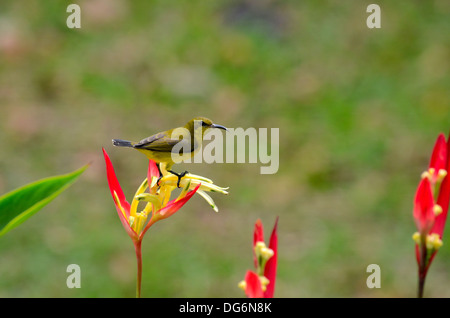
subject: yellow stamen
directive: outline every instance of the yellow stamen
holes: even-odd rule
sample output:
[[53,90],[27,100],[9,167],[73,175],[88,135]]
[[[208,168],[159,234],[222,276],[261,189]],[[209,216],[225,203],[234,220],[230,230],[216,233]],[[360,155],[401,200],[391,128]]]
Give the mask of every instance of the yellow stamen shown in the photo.
[[416,242],[414,243],[420,244],[421,242],[420,238],[420,234],[419,232],[415,232],[412,236],[412,239]]
[[267,287],[267,286],[270,282],[269,279],[268,279],[264,276],[259,276],[260,282],[261,282],[261,286],[263,291],[266,291]]
[[441,206],[437,204],[436,203],[433,207],[433,211],[436,216],[437,216],[443,212],[443,210]]
[[437,250],[443,245],[442,241],[437,233],[433,233],[429,235],[427,235],[426,242],[427,249],[432,250]]
[[441,182],[446,176],[447,175],[447,171],[444,169],[440,169],[438,173],[438,175],[437,182]]
[[429,168],[428,171],[431,176],[433,176],[435,173],[435,168]]
[[428,171],[424,171],[421,175],[421,179],[427,178],[430,179],[430,173]]
[[255,253],[257,256],[261,255],[261,250],[265,248],[267,248],[264,242],[260,241],[257,241],[254,247]]
[[246,289],[246,284],[245,280],[243,280],[238,283],[238,287],[245,291]]
[[260,252],[261,252],[261,256],[264,258],[268,260],[269,259],[274,255],[274,251],[272,249],[265,247],[266,248],[262,248]]

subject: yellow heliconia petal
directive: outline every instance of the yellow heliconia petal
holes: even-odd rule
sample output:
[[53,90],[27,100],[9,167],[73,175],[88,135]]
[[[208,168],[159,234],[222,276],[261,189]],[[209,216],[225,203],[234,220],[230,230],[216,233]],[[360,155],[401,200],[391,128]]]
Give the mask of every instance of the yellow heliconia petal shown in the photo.
[[153,177],[150,184],[149,189],[150,194],[146,193],[143,193],[148,185],[144,184],[140,187],[134,199],[132,207],[137,211],[137,205],[139,201],[145,201],[149,202],[143,211],[150,213],[150,211],[156,212],[167,205],[171,197],[171,194],[174,189],[178,188],[178,181],[179,181],[179,185],[182,189],[176,200],[180,200],[186,196],[189,190],[193,189],[200,185],[197,191],[217,213],[218,209],[212,198],[204,192],[218,192],[224,194],[228,194],[228,188],[223,188],[213,184],[213,181],[207,178],[201,176],[188,173],[179,180],[178,176],[171,173],[163,174],[163,175],[160,179]]
[[171,192],[176,188],[177,188],[176,183],[174,186],[168,185],[167,183],[162,185],[161,184],[158,195],[160,199],[161,204],[161,208],[162,207],[166,206],[169,201],[171,196]]
[[177,201],[185,197],[189,190],[191,183],[191,182],[189,179],[187,183],[183,188],[181,192],[176,200]]
[[213,181],[211,179],[201,176],[193,174],[188,173],[188,174],[185,175],[185,177],[190,179],[197,180],[201,181],[202,183],[206,182],[207,183],[213,183]]
[[147,213],[148,214],[152,212],[153,210],[153,204],[149,202],[148,202],[143,211]]
[[203,197],[213,209],[216,212],[218,212],[218,209],[213,200],[210,196],[203,191],[201,190],[197,190],[197,193]]
[[144,226],[148,215],[144,212],[140,212],[142,213],[137,213],[135,222],[133,224],[133,229],[136,233],[140,234]]
[[[182,177],[180,183],[181,185],[181,181],[188,179],[202,181],[200,182],[213,183],[213,181],[212,180],[205,177],[200,176],[188,173]],[[168,174],[168,175],[162,177],[160,181],[160,184],[171,182],[178,182],[178,178],[176,175],[172,174]]]
[[226,188],[220,187],[214,184],[206,184],[202,183],[200,187],[200,190],[211,192],[216,192],[221,193],[227,195],[228,193],[226,190],[230,189],[228,187]]
[[129,219],[129,223],[130,227],[134,229],[135,221],[136,218],[132,216],[130,216]]
[[148,182],[147,178],[146,178],[137,190],[134,197],[133,198],[130,209],[130,215],[132,216],[136,216],[138,204],[139,202],[140,201],[135,198],[144,192],[148,186]]
[[[197,179],[190,179],[191,184],[189,188],[193,189],[199,184],[201,184],[199,190],[201,190],[209,192],[216,192],[224,194],[228,194],[229,193],[225,190],[228,190],[228,186],[227,188],[223,188],[211,183],[205,183],[201,182]],[[170,180],[165,182],[165,186],[169,186],[176,187],[178,179],[174,179],[176,180]],[[186,179],[182,178],[180,182],[180,187],[185,187],[189,179]]]
[[116,204],[119,208],[123,214],[123,215],[126,219],[126,213],[123,207],[121,206],[120,201],[116,192],[115,190],[113,194],[114,200]]
[[[157,210],[159,210],[161,208],[161,204],[159,195],[146,193],[141,193],[135,197],[137,201],[143,201],[151,203],[155,208]],[[144,211],[147,211],[147,205],[146,208],[145,207]]]
[[151,182],[150,187],[149,185],[150,193],[155,194],[158,186],[157,187],[158,178],[155,176],[153,176]]

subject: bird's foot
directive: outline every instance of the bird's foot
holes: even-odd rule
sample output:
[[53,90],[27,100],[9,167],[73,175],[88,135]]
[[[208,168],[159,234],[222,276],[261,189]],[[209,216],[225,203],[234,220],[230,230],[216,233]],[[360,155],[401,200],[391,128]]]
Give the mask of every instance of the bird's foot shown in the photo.
[[160,184],[159,183],[163,176],[161,173],[160,176],[158,178],[156,183],[159,188]]
[[157,183],[156,183],[159,187],[159,183],[161,179],[163,176],[163,175],[161,171],[160,165],[158,162],[157,167],[159,172],[159,176],[157,180]]
[[179,174],[171,170],[169,170],[169,172],[177,176],[178,177],[177,186],[179,188],[180,188],[180,184],[181,178],[185,176],[188,172],[189,171],[184,171],[184,172]]

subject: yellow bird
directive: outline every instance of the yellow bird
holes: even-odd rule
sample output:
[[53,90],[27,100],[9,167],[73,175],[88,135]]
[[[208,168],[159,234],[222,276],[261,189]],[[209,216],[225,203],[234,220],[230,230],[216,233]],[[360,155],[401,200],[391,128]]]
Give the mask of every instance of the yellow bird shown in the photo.
[[215,124],[209,119],[204,117],[196,117],[188,122],[184,127],[179,127],[162,132],[157,133],[138,142],[134,142],[118,139],[112,140],[114,146],[123,147],[131,147],[145,154],[149,159],[153,160],[157,163],[162,175],[166,174],[166,170],[178,177],[178,186],[181,179],[188,171],[179,174],[171,170],[173,165],[193,156],[199,150],[205,131],[210,128],[217,128],[227,130],[227,128],[221,125]]

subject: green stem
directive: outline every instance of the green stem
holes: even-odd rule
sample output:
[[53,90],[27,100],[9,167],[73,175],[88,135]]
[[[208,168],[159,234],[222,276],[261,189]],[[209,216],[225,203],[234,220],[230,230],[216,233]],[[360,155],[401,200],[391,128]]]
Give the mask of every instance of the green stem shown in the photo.
[[137,273],[136,292],[136,298],[140,298],[141,296],[141,291],[142,271],[142,259],[141,246],[142,240],[139,240],[135,242],[135,248],[137,263]]

